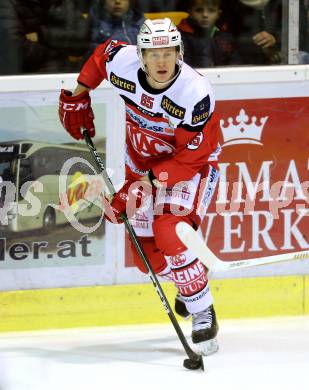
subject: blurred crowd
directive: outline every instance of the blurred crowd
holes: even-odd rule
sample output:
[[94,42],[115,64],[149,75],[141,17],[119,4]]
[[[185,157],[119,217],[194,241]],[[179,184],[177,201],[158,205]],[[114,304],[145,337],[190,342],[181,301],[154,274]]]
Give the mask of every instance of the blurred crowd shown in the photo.
[[[178,26],[182,34],[185,50],[185,61],[192,66],[198,68],[218,66],[245,65],[268,65],[284,63],[282,52],[282,0],[109,0],[5,0],[0,3],[0,75],[42,73],[77,72],[96,46],[107,39],[111,38],[135,44],[138,31],[145,17],[171,17]],[[300,0],[299,46],[301,63],[309,63],[309,0]]]

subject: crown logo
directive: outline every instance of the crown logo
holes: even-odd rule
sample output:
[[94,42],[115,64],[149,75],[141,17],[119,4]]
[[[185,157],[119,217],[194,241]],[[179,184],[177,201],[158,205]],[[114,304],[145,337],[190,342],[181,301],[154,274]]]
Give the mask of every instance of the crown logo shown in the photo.
[[263,145],[261,141],[262,132],[265,124],[269,116],[259,118],[260,125],[257,124],[257,119],[254,115],[249,123],[249,118],[244,109],[241,109],[238,116],[236,116],[236,123],[234,123],[234,118],[229,117],[227,121],[229,126],[224,126],[225,122],[222,118],[220,121],[220,125],[223,136],[224,142],[222,147],[238,144],[252,144]]

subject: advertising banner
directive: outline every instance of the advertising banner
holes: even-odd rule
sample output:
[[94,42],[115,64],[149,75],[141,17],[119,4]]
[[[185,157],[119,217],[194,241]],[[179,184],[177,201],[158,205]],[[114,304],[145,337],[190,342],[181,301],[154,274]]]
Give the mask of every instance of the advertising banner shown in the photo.
[[[309,97],[294,98],[249,99],[222,101],[217,102],[216,111],[220,118],[222,153],[220,159],[220,177],[216,193],[206,213],[202,227],[203,235],[208,246],[221,260],[247,259],[309,249]],[[266,266],[267,274],[271,274],[268,270],[280,270],[285,273],[302,272],[309,272],[309,262],[304,260],[293,264]],[[126,247],[126,266],[130,268],[133,264],[129,243]],[[256,268],[240,272],[233,271],[235,275],[255,275],[259,273]],[[229,278],[232,273],[224,276]]]
[[208,212],[208,223],[204,225],[205,238],[211,248],[223,259],[228,260],[263,256],[295,251],[305,250],[309,248],[309,135],[308,126],[309,120],[309,98],[296,98],[244,100],[217,103],[217,110],[221,119],[220,124],[222,137],[221,141],[223,149],[220,167],[221,174],[216,201]]
[[[134,267],[130,246],[123,225],[114,225],[102,220],[102,179],[93,168],[94,164],[85,144],[73,140],[60,125],[57,112],[59,90],[52,80],[46,80],[53,85],[49,90],[39,90],[42,81],[36,79],[34,92],[26,84],[21,91],[0,92],[0,290],[10,290],[149,282],[148,278]],[[216,192],[206,213],[201,229],[207,244],[218,257],[226,261],[266,256],[309,249],[308,189],[309,172],[309,97],[254,98],[261,84],[253,84],[248,97],[248,85],[241,100],[230,99],[234,85],[223,86],[229,100],[217,100],[216,110],[220,118],[222,153],[220,157],[220,177]],[[103,86],[92,92],[96,129],[95,145],[102,155],[116,189],[122,184],[124,174],[125,116],[123,104],[109,86]],[[212,277],[266,276],[282,274],[309,274],[309,259],[215,274]],[[280,88],[278,83],[272,90]]]
[[[0,115],[1,119],[0,142],[0,289],[23,289],[89,285],[94,284],[110,284],[113,277],[110,270],[114,262],[105,263],[105,222],[103,216],[102,196],[104,187],[102,178],[93,167],[93,159],[85,143],[74,141],[63,129],[58,118],[58,92],[43,92],[12,92],[0,94]],[[96,147],[105,161],[106,137],[106,129],[109,124],[106,113],[108,102],[107,90],[101,90],[95,96],[94,109],[96,113],[97,128]]]

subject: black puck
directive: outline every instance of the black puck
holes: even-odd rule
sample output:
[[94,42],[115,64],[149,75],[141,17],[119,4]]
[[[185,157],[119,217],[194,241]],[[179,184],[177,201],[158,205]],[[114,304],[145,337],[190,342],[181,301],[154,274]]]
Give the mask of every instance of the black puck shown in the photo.
[[186,369],[195,370],[201,369],[204,370],[204,366],[202,356],[199,356],[198,359],[185,359],[183,363],[183,365]]

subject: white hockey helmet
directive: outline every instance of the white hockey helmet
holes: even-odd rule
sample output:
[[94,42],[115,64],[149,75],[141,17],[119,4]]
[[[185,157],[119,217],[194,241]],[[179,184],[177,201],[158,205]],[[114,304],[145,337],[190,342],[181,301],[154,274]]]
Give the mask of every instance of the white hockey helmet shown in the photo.
[[142,53],[142,49],[156,48],[175,47],[179,47],[180,61],[178,61],[178,65],[181,67],[183,60],[183,51],[184,53],[183,45],[180,33],[175,25],[170,18],[166,18],[162,19],[156,19],[154,20],[146,19],[141,27],[137,36],[137,50],[141,65],[142,68],[145,72],[145,68]]

